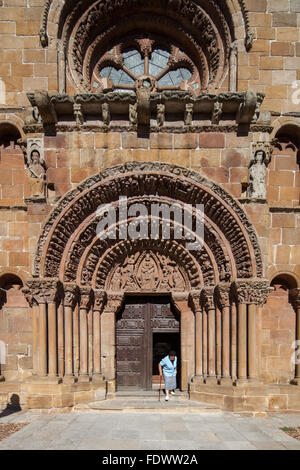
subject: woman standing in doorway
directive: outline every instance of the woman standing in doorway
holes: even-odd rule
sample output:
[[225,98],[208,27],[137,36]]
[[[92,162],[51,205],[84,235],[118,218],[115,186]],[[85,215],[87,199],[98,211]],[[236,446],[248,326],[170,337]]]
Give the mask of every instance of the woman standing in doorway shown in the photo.
[[168,401],[169,399],[169,393],[171,390],[171,394],[174,395],[176,387],[177,361],[176,352],[172,350],[168,355],[163,358],[160,362],[158,367],[160,376],[164,376],[165,387],[166,395],[165,400]]

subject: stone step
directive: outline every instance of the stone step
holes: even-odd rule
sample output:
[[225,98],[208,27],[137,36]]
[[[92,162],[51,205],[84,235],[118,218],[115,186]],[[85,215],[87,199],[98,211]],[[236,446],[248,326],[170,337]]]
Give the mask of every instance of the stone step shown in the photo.
[[[121,390],[116,392],[115,396],[118,397],[129,397],[127,398],[136,397],[151,397],[159,399],[158,398],[159,392],[159,388],[152,390]],[[175,397],[189,399],[189,395],[188,392],[176,391],[176,393]],[[166,396],[165,395],[162,389],[161,393],[161,397],[162,397]]]
[[217,406],[205,403],[196,402],[186,399],[171,397],[167,403],[162,395],[160,402],[157,397],[155,398],[147,396],[149,397],[118,397],[101,401],[92,402],[85,405],[78,405],[73,409],[76,411],[90,411],[113,412],[148,412],[181,413],[207,413],[220,414],[221,410]]

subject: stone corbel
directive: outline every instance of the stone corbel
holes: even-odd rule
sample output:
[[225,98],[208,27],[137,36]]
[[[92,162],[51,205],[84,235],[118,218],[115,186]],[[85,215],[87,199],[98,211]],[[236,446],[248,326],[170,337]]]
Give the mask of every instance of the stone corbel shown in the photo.
[[136,92],[137,96],[137,121],[139,126],[149,127],[150,125],[150,100],[151,88],[142,87],[141,88],[137,88]]
[[253,119],[257,107],[258,97],[257,93],[253,91],[247,91],[244,95],[244,99],[243,101],[239,106],[236,117],[237,124],[250,124]]
[[193,112],[194,104],[192,103],[186,103],[185,106],[184,118],[184,122],[186,126],[191,126],[193,122]]
[[53,125],[57,122],[57,118],[55,110],[52,102],[51,101],[47,91],[39,90],[32,93],[27,93],[28,98],[33,107],[37,106],[42,121],[44,125]]
[[214,104],[211,119],[211,123],[217,125],[219,125],[219,122],[221,118],[223,110],[223,103],[217,102],[218,101],[214,102]]
[[76,124],[80,126],[81,125],[84,123],[84,116],[82,110],[82,105],[79,103],[74,103],[73,108],[74,115],[76,123]]
[[103,123],[104,125],[109,126],[110,122],[110,107],[108,103],[103,103],[102,106],[102,117]]

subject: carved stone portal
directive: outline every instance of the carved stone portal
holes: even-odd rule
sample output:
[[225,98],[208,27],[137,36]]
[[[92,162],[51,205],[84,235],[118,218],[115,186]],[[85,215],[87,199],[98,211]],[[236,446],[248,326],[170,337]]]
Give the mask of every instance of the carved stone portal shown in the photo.
[[145,252],[137,252],[126,257],[123,263],[117,265],[111,274],[107,282],[107,289],[111,291],[127,291],[131,292],[142,291],[160,292],[173,291],[184,291],[188,287],[184,276],[177,264],[168,256],[150,251]]

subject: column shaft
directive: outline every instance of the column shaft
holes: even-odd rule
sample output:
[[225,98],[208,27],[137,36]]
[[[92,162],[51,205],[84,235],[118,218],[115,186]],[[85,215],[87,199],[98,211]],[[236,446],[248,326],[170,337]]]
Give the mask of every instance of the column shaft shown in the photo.
[[246,379],[247,377],[247,304],[238,304],[238,379]]
[[195,355],[196,365],[195,370],[196,368],[196,376],[202,376],[203,374],[203,361],[202,363],[203,358],[202,353],[203,355],[202,346],[203,339],[202,337],[203,333],[202,332],[202,313],[200,309],[196,311],[195,316]]
[[257,368],[256,345],[256,318],[257,306],[254,304],[250,304],[248,307],[248,375],[250,379],[255,379],[257,376]]
[[185,307],[181,312],[181,353],[181,386],[182,390],[188,390],[188,384],[195,371],[195,321],[193,312]]
[[216,357],[215,356],[215,348],[216,344],[215,335],[215,309],[210,309],[208,312],[208,376],[211,377],[216,377],[215,361]]
[[74,373],[77,377],[79,374],[80,365],[80,361],[79,346],[79,308],[78,303],[75,307],[73,314],[73,357],[74,369]]
[[39,359],[38,355],[39,351],[39,344],[38,340],[39,336],[39,306],[35,303],[32,308],[33,322],[33,330],[32,334],[33,338],[33,370],[34,374],[37,374],[39,369]]
[[57,376],[57,326],[56,303],[50,302],[48,305],[48,336],[49,358],[49,376]]
[[80,376],[87,376],[88,374],[88,323],[87,312],[85,308],[80,308],[80,363]]
[[231,376],[234,381],[237,377],[237,312],[236,303],[232,303],[231,306]]
[[229,306],[225,306],[224,308],[223,306],[222,317],[222,372],[222,377],[226,378],[230,376],[230,311]]
[[100,347],[101,343],[100,338],[101,338],[100,317],[100,312],[96,310],[96,311],[93,312],[93,333],[94,331],[93,340],[93,370],[94,374],[100,374],[101,372],[101,354]]
[[[296,341],[300,341],[300,307],[297,307],[296,310]],[[300,379],[300,363],[297,363],[297,358],[296,356],[295,373],[295,377],[298,379]],[[296,346],[297,350],[299,346]],[[298,344],[297,342],[296,344]],[[299,358],[298,359],[299,361]]]
[[216,374],[218,378],[220,378],[222,374],[222,323],[221,312],[219,308],[216,308]]
[[65,306],[64,308],[65,320],[65,375],[68,376],[72,376],[73,374],[73,317],[73,311],[71,306]]
[[62,303],[60,303],[60,304],[57,311],[57,315],[58,341],[58,374],[61,378],[64,374],[64,370],[65,366],[64,362],[64,308]]
[[207,328],[207,312],[203,309],[203,333],[203,376],[206,377],[208,372],[207,361],[207,333],[208,335]]
[[47,352],[47,318],[46,303],[40,303],[39,306],[39,376],[47,376],[47,359],[48,361]]

